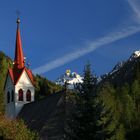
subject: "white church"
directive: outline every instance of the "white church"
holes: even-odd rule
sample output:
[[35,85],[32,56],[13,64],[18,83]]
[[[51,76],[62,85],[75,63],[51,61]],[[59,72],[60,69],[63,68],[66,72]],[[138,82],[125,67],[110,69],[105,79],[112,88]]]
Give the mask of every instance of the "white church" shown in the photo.
[[20,26],[20,19],[18,19],[17,22],[17,29],[16,38],[15,53],[15,57],[13,65],[13,68],[9,68],[8,71],[4,89],[5,93],[5,106],[6,110],[5,113],[6,117],[12,119],[16,118],[19,113],[25,104],[29,103],[34,101],[34,96],[35,92],[33,76],[31,70],[26,67],[25,65],[25,61],[22,48],[22,44],[21,40],[20,31],[19,24]]

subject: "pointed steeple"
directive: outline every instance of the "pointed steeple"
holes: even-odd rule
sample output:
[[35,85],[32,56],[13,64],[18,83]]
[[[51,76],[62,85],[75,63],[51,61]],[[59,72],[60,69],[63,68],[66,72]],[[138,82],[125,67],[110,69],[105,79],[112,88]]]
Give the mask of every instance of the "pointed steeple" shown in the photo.
[[17,22],[17,26],[16,41],[15,55],[14,64],[14,68],[21,69],[25,67],[24,57],[22,47],[22,45],[20,33],[19,23],[20,25],[20,20],[18,17]]

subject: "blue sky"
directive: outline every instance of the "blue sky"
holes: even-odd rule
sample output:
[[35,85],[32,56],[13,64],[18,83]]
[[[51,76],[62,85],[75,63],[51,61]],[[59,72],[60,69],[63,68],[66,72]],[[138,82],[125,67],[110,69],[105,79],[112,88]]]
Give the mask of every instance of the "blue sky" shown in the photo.
[[140,50],[140,2],[137,0],[40,0],[26,0],[22,1],[14,0],[11,1],[7,0],[4,1],[0,0],[0,50],[4,52],[13,59],[14,57],[15,42],[16,28],[16,18],[17,20],[16,10],[18,9],[20,12],[21,26],[20,24],[21,31],[22,41],[24,53],[27,58],[27,61],[30,61],[32,69],[34,73],[38,73],[44,76],[51,80],[55,80],[60,74],[64,73],[66,69],[72,69],[70,70],[82,74],[83,72],[83,68],[87,61],[90,61],[92,68],[96,75],[100,75],[109,72],[118,61],[126,60],[130,56],[132,52],[136,50]]

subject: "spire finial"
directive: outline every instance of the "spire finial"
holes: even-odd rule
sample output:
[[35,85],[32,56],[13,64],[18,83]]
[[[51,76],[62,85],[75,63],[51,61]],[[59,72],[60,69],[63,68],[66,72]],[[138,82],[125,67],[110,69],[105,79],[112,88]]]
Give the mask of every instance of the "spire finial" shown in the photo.
[[17,24],[21,23],[20,22],[20,17],[19,19],[20,15],[20,11],[18,10],[16,11],[17,17]]
[[18,17],[17,22],[18,25],[20,23],[20,19]]

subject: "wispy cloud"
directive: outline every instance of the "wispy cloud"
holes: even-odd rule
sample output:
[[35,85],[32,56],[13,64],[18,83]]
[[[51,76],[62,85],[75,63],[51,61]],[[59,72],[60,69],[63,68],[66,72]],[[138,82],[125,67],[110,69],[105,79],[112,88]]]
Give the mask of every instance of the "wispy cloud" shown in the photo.
[[57,59],[50,62],[33,70],[34,74],[35,73],[41,74],[44,73],[61,66],[65,64],[81,57],[87,54],[104,45],[106,45],[112,43],[116,41],[130,36],[140,31],[140,26],[130,26],[130,27],[120,30],[122,31],[117,32],[107,35],[104,37],[98,39],[86,45],[85,47],[81,48],[78,50],[67,54],[62,57],[58,58]]
[[[82,48],[79,49],[73,52],[67,54],[48,63],[33,70],[33,73],[37,74],[41,74],[49,71],[56,68],[61,66],[67,63],[77,59],[93,51],[98,48],[108,44],[112,43],[121,39],[127,38],[128,37],[132,35],[138,33],[136,32],[140,32],[140,25],[135,25],[137,26],[132,26],[122,29],[119,31],[114,32],[98,39],[87,44]],[[140,12],[137,5],[136,6],[135,0],[134,1],[130,0],[127,0],[132,9],[139,20],[140,22]]]
[[135,16],[138,23],[140,23],[140,9],[139,11],[140,7],[140,4],[139,6],[138,0],[127,0],[127,1],[129,4],[134,13]]

